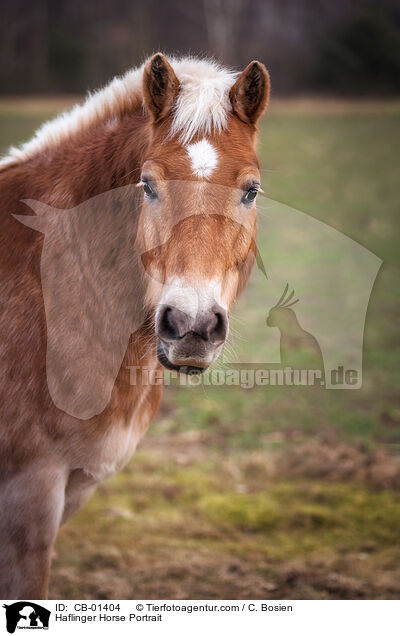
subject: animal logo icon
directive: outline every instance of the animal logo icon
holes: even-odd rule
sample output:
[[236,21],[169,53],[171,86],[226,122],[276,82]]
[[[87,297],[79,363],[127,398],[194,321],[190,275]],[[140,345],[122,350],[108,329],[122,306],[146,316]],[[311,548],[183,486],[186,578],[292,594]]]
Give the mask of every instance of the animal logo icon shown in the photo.
[[316,338],[302,327],[299,321],[293,306],[299,302],[299,299],[294,299],[294,289],[288,294],[289,288],[289,284],[287,283],[283,292],[277,303],[271,308],[268,314],[266,322],[268,327],[277,327],[280,332],[280,349],[281,363],[285,366],[289,366],[294,369],[311,369],[324,371],[324,365],[323,358],[320,346]]
[[31,602],[20,601],[12,604],[4,604],[3,606],[6,611],[6,626],[8,633],[13,634],[17,628],[22,629],[48,629],[49,621],[51,612],[47,609],[35,603]]

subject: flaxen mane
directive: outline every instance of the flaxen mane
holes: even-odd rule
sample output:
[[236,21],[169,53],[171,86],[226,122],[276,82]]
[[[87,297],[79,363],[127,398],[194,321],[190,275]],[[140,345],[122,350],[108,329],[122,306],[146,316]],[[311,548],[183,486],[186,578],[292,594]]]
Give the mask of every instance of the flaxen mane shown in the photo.
[[[11,147],[7,155],[0,162],[0,168],[28,160],[47,149],[67,140],[92,126],[104,124],[111,126],[123,117],[141,106],[143,102],[142,84],[144,64],[113,80],[103,88],[89,95],[86,101],[61,114],[56,118],[45,123],[39,128],[32,139],[18,147]],[[209,134],[213,131],[219,132],[225,128],[228,114],[231,110],[229,91],[238,74],[212,61],[187,57],[179,59],[172,59],[171,63],[180,83],[180,89],[174,110],[171,134],[179,134],[182,143],[188,143],[196,133]]]

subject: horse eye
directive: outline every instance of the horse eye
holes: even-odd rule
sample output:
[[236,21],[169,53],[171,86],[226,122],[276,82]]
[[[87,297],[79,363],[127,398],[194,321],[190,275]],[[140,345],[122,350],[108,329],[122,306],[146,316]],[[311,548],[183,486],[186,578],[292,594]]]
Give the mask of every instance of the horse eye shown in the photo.
[[145,194],[147,198],[153,199],[157,197],[155,190],[152,187],[148,182],[144,182],[143,187]]
[[254,187],[251,187],[244,195],[242,199],[243,202],[246,203],[253,202],[255,199],[258,193],[258,188]]
[[142,186],[145,194],[146,199],[156,199],[157,197],[157,193],[155,189],[151,183],[149,181],[147,177],[142,177],[140,183],[139,181],[138,186]]

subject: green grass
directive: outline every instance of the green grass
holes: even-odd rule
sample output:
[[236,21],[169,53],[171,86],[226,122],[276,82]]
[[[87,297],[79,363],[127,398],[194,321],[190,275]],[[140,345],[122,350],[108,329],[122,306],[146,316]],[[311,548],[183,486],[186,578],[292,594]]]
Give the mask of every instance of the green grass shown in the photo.
[[[364,343],[363,388],[352,392],[268,387],[247,390],[231,387],[167,387],[159,414],[136,457],[120,475],[100,487],[88,505],[63,528],[57,546],[51,588],[52,597],[104,598],[398,598],[399,590],[400,469],[398,462],[400,445],[399,356],[397,335],[399,257],[397,228],[399,208],[398,181],[400,137],[400,104],[348,105],[338,103],[330,108],[318,103],[306,108],[288,104],[273,108],[261,127],[260,150],[264,189],[269,197],[305,212],[343,232],[379,256],[384,261],[374,287],[368,311]],[[256,351],[265,328],[264,279],[255,276],[237,307],[232,325],[244,334],[240,347],[251,356]],[[30,102],[13,110],[10,104],[0,105],[0,147],[25,139],[51,111],[52,105],[36,107]],[[261,219],[259,245],[261,252],[268,242],[268,229]]]

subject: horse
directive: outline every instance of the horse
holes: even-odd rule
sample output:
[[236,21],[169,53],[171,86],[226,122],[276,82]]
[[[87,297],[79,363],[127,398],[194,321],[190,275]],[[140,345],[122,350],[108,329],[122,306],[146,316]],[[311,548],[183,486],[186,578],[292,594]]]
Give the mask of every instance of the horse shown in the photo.
[[[70,111],[43,125],[29,142],[11,150],[0,163],[0,210],[2,230],[0,237],[0,510],[0,597],[4,599],[47,599],[52,550],[61,524],[86,502],[99,482],[118,472],[129,460],[157,412],[162,392],[161,383],[130,382],[130,367],[201,373],[218,358],[228,335],[230,310],[247,282],[256,257],[257,212],[256,197],[262,186],[256,149],[258,122],[269,103],[269,76],[264,64],[254,60],[240,74],[209,60],[193,58],[170,59],[157,52],[141,66],[117,78]],[[94,209],[86,206],[91,201],[102,201]]]

